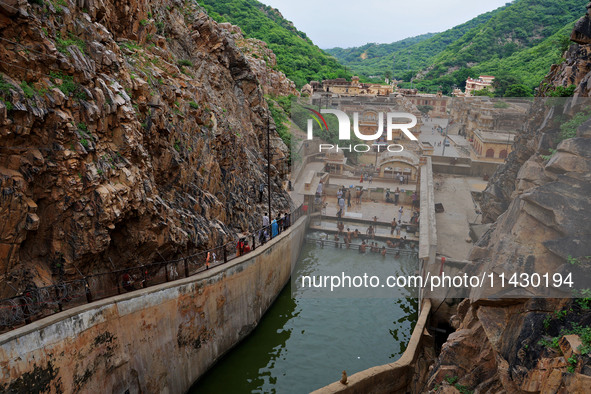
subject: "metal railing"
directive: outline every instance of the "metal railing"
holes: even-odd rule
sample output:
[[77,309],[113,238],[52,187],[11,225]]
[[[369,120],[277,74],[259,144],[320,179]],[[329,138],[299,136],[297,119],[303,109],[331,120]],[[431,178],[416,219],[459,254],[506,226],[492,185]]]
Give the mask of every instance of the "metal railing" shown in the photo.
[[[178,259],[152,263],[96,274],[84,276],[78,279],[60,282],[56,284],[39,288],[29,288],[17,295],[0,300],[0,332],[5,332],[34,321],[77,306],[144,288],[189,277],[213,267],[218,266],[257,249],[286,230],[306,213],[301,205],[289,214],[287,219],[282,218],[276,225],[272,222],[268,227],[264,227],[245,237],[240,238],[220,246]],[[248,239],[248,248],[240,241]],[[266,231],[268,237],[260,236]]]
[[[361,244],[353,243],[348,243],[341,241],[336,241],[329,239],[321,239],[312,237],[308,237],[304,240],[309,244],[314,244],[322,248],[327,247],[331,247],[339,249],[348,249],[357,251],[361,248]],[[384,247],[385,254],[397,256],[410,256],[418,259],[418,249],[412,248],[409,249],[404,247]],[[376,250],[372,251],[371,245],[366,245],[366,252],[369,254],[373,253],[378,254],[382,254],[382,249],[380,245]]]

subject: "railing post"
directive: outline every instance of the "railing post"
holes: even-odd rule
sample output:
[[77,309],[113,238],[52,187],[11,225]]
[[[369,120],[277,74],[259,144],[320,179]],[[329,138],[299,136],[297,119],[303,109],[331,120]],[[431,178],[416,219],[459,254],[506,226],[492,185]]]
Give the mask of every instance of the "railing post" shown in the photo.
[[115,274],[116,276],[117,288],[119,296],[121,293],[121,288],[120,279],[118,275],[116,274]]
[[143,267],[142,265],[143,282],[143,288],[147,288],[147,270],[144,265]]
[[253,233],[252,238],[252,250],[254,251],[256,248],[256,237]]
[[85,290],[86,295],[87,303],[91,303],[93,301],[91,292],[90,287],[86,278],[84,278]]
[[228,259],[227,258],[227,251],[225,246],[223,246],[223,253],[224,263],[227,263]]
[[56,298],[58,306],[58,309],[60,312],[64,310],[63,309],[62,304],[60,299],[60,295],[58,291],[58,287],[56,286],[54,286],[54,291]]

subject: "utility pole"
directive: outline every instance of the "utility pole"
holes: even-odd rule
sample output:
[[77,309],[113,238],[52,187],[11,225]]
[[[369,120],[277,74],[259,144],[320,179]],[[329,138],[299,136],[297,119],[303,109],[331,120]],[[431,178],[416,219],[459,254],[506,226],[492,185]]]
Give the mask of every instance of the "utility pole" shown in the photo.
[[445,148],[447,140],[448,135],[449,121],[448,119],[448,125],[446,127],[445,131],[445,135],[444,139],[443,144],[442,156],[444,156]]
[[270,143],[270,118],[271,114],[269,108],[267,112],[267,116],[268,114],[267,121],[267,163],[267,171],[268,193],[268,208],[270,224],[272,220],[271,203],[271,181],[270,168],[271,164]]

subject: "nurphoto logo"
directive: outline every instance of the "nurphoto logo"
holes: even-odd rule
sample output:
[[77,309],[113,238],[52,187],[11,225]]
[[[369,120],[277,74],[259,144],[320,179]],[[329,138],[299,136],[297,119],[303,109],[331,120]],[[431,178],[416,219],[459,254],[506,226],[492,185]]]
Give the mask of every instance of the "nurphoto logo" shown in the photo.
[[[353,131],[356,137],[364,141],[376,141],[383,136],[385,129],[386,133],[386,139],[390,142],[393,138],[393,130],[399,130],[412,141],[418,141],[417,137],[413,135],[409,129],[417,125],[417,119],[415,115],[405,112],[388,112],[385,116],[383,112],[379,112],[377,118],[378,122],[377,129],[374,134],[369,134],[361,132],[359,126],[359,112],[353,112]],[[344,141],[351,140],[351,122],[349,116],[343,111],[332,109],[321,109],[320,113],[312,109],[306,108],[313,113],[313,119],[307,119],[307,140],[313,140],[313,121],[314,119],[322,131],[323,127],[328,131],[328,126],[325,119],[321,114],[331,114],[336,116],[338,121],[339,135],[339,140]],[[403,146],[399,144],[393,144],[387,145],[375,144],[365,144],[347,145],[319,144],[319,152],[336,149],[336,151],[343,151],[368,152],[375,146],[379,152],[385,145],[385,149],[390,152],[400,152],[404,150]],[[405,119],[411,121],[404,123],[394,123]],[[384,117],[386,127],[384,130]]]

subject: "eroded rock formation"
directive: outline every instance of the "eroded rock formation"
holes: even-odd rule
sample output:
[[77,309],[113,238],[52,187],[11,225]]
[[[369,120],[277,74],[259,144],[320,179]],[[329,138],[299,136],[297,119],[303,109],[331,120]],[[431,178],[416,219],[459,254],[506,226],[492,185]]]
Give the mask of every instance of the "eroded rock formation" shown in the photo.
[[[52,263],[63,262],[66,274],[103,272],[158,260],[178,257],[230,241],[236,232],[258,229],[265,207],[257,205],[254,189],[266,181],[266,134],[270,124],[273,154],[272,181],[274,206],[278,210],[288,210],[291,201],[281,187],[287,149],[276,134],[258,79],[265,73],[261,65],[251,63],[238,46],[231,31],[215,23],[194,2],[137,0],[124,1],[84,0],[76,2],[28,2],[17,0],[0,2],[0,156],[1,205],[0,276],[19,288],[25,270],[38,286],[52,283]],[[277,89],[273,94],[290,94],[292,86],[285,78],[277,88],[274,80],[266,81]],[[9,288],[0,286],[1,295],[12,295]]]
[[245,55],[250,64],[252,69],[260,83],[264,93],[271,96],[294,95],[299,96],[295,83],[287,78],[283,72],[277,70],[277,63],[276,56],[264,41],[252,38],[245,38],[241,29],[237,26],[228,23],[224,23],[219,25],[230,31],[237,45]]
[[[470,255],[474,272],[514,273],[529,272],[565,273],[588,266],[591,253],[591,137],[591,121],[582,122],[567,136],[562,126],[565,119],[588,118],[591,38],[585,28],[590,16],[585,16],[577,25],[571,38],[575,41],[566,54],[566,61],[554,67],[540,88],[540,95],[548,95],[574,84],[574,97],[568,99],[554,98],[534,104],[529,115],[529,121],[516,138],[513,152],[506,163],[494,174],[484,194],[482,207],[485,221],[493,223],[489,231],[477,242]],[[490,291],[472,290],[470,299],[463,300],[452,319],[452,326],[457,330],[449,336],[431,370],[428,387],[432,390],[442,384],[449,393],[463,388],[479,392],[536,393],[587,392],[591,381],[590,358],[580,346],[585,328],[591,323],[591,313],[587,302],[563,298],[532,299],[540,290],[530,287],[512,293],[511,298],[493,300]],[[496,296],[504,291],[496,287]]]

